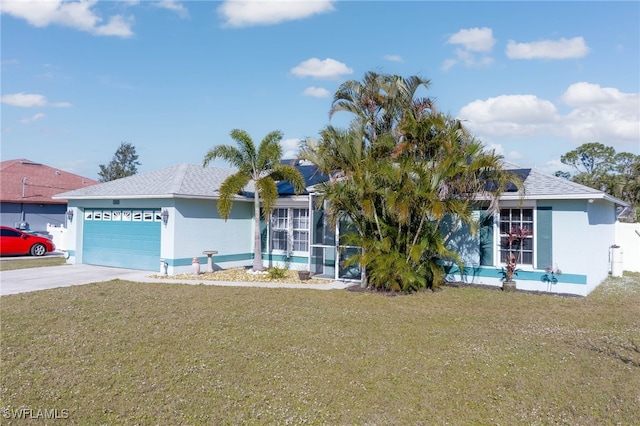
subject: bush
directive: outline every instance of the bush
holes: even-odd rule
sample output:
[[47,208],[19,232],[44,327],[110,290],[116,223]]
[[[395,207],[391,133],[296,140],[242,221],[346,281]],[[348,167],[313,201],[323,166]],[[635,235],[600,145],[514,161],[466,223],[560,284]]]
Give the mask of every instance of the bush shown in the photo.
[[270,279],[276,279],[285,278],[287,274],[288,268],[286,267],[282,267],[274,266],[268,269],[268,275]]

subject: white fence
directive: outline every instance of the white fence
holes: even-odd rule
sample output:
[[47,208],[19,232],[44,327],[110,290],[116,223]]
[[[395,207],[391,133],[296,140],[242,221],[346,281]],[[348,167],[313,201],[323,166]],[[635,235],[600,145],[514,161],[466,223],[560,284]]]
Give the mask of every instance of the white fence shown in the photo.
[[61,251],[66,251],[68,246],[66,237],[67,235],[67,229],[62,225],[58,226],[47,224],[47,232],[52,236],[52,240],[56,247],[56,250]]
[[616,222],[615,227],[615,243],[620,246],[622,253],[622,258],[623,268],[625,271],[640,272],[640,223],[626,223]]

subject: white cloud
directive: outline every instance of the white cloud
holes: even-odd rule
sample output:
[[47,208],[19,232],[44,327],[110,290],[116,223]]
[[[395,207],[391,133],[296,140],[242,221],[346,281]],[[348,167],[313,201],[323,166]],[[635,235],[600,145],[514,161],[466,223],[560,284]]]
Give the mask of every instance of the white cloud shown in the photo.
[[463,46],[464,50],[478,52],[487,52],[491,50],[496,41],[493,37],[491,28],[484,27],[480,28],[463,29],[449,37],[447,42],[450,44],[458,44]]
[[306,88],[303,93],[306,97],[307,96],[322,98],[326,98],[330,96],[330,92],[326,89],[318,87],[311,86],[311,87]]
[[96,35],[109,36],[130,37],[134,33],[130,30],[133,23],[133,17],[124,18],[120,15],[116,15],[111,17],[106,25],[99,26],[92,29],[91,33]]
[[547,162],[535,168],[541,171],[553,175],[557,171],[563,171],[570,172],[575,171],[571,167],[563,163],[558,159],[547,161]]
[[403,58],[399,55],[386,55],[382,58],[388,61],[397,62],[403,62]]
[[218,7],[218,11],[224,19],[226,26],[235,27],[243,27],[257,25],[270,25],[292,20],[303,19],[316,14],[330,12],[334,10],[333,4],[334,0],[319,0],[311,1],[289,0],[266,1],[246,0],[234,0],[232,1],[225,1],[222,5]]
[[578,82],[570,86],[562,96],[561,100],[566,104],[571,106],[592,105],[590,106],[607,105],[621,103],[630,108],[638,108],[638,94],[625,94],[614,88],[603,88],[599,85],[586,82]]
[[109,18],[107,24],[101,24],[103,20],[93,9],[98,0],[89,0],[78,2],[73,2],[58,0],[39,1],[35,0],[23,0],[21,1],[2,1],[1,13],[25,20],[30,24],[36,27],[46,27],[53,24],[69,27],[88,32],[95,35],[129,37],[133,34],[131,28],[133,17],[125,18],[120,15],[115,15]]
[[346,74],[352,74],[354,71],[345,64],[330,58],[322,60],[316,58],[312,58],[302,62],[292,69],[291,73],[299,77],[311,77],[319,79],[331,79],[339,77]]
[[441,67],[442,71],[447,71],[455,65],[461,63],[468,67],[485,67],[493,64],[493,59],[488,54],[492,49],[496,41],[493,37],[491,28],[484,27],[480,28],[463,29],[449,37],[446,43],[451,44],[459,45],[455,51],[456,58],[452,58],[446,59]]
[[449,58],[444,61],[442,67],[441,65],[441,69],[444,71],[448,71],[451,68],[456,64],[459,62],[455,59]]
[[0,99],[0,102],[8,105],[28,108],[31,107],[42,107],[46,106],[61,107],[68,107],[72,105],[67,102],[60,102],[51,104],[47,100],[45,96],[37,94],[28,94],[21,92],[20,93],[3,95]]
[[31,117],[22,119],[21,118],[20,123],[27,124],[28,124],[41,119],[45,117],[45,114],[41,113],[37,113]]
[[175,0],[162,0],[151,4],[156,7],[166,9],[175,12],[179,17],[184,19],[189,17],[189,13],[185,6],[179,2]]
[[47,104],[46,98],[42,95],[34,94],[27,94],[20,92],[22,93],[4,95],[0,98],[1,102],[12,106],[27,107],[41,107]]
[[575,144],[597,141],[610,145],[618,145],[619,149],[637,152],[640,138],[640,93],[623,93],[614,88],[603,88],[595,84],[582,82],[571,85],[561,97],[561,102],[574,108],[566,114],[561,114],[556,106],[551,101],[539,98],[533,95],[504,95],[471,102],[461,109],[459,115],[473,133],[482,138],[486,136],[516,137],[529,136],[567,138]]
[[279,142],[281,146],[283,152],[282,159],[291,159],[296,158],[299,152],[300,145],[301,139],[285,139]]
[[560,40],[544,40],[536,42],[526,43],[517,43],[513,40],[509,40],[506,50],[506,55],[512,59],[536,59],[540,58],[549,59],[556,59],[579,58],[586,56],[590,50],[581,36],[570,39],[561,38]]
[[511,152],[507,153],[505,157],[509,160],[514,161],[516,161],[525,158],[525,155],[522,153],[518,151],[509,151]]
[[540,126],[554,123],[557,118],[557,109],[551,102],[540,99],[532,95],[502,95],[484,100],[476,100],[463,107],[460,112],[460,118],[467,121],[475,130],[482,129],[482,133],[498,136],[511,135],[518,135],[522,136],[534,134]]
[[624,140],[635,142],[637,152],[637,145],[640,138],[640,93],[623,93],[614,88],[604,88],[598,85],[584,82],[580,82],[570,86],[565,92],[561,99],[564,103],[574,108],[567,116],[566,127],[572,139],[590,141]]
[[502,144],[490,143],[484,145],[486,146],[485,150],[489,152],[493,151],[495,154],[500,155],[504,155],[504,148]]

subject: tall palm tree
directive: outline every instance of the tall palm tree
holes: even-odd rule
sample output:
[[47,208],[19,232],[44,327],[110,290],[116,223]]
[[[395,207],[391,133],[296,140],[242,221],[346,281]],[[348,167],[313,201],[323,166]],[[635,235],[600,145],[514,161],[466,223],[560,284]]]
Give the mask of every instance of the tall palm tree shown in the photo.
[[330,126],[321,132],[321,140],[302,147],[301,157],[313,162],[333,179],[317,186],[319,192],[318,201],[326,202],[328,218],[334,223],[345,218],[354,232],[341,235],[341,244],[361,247],[362,251],[345,259],[348,264],[360,263],[366,273],[364,280],[369,286],[398,291],[414,291],[422,287],[438,286],[445,278],[443,261],[457,263],[462,271],[461,257],[447,245],[455,231],[464,225],[473,232],[478,228],[473,212],[479,203],[488,204],[495,210],[499,193],[510,183],[518,185],[516,178],[502,170],[501,157],[484,151],[482,144],[473,138],[458,120],[437,111],[429,98],[415,99],[416,90],[421,86],[428,87],[428,81],[417,77],[404,78],[393,75],[382,75],[370,72],[362,82],[350,81],[343,83],[335,94],[330,116],[339,111],[347,111],[355,116],[348,130],[339,130]]
[[406,78],[396,75],[380,74],[373,72],[366,72],[362,82],[355,80],[350,80],[341,84],[335,94],[329,114],[330,118],[337,112],[342,111],[349,112],[355,115],[354,125],[364,129],[366,138],[372,144],[379,135],[392,132],[402,117],[404,111],[412,107],[422,105],[423,109],[435,107],[433,103],[429,98],[414,98],[419,87],[429,88],[430,81],[417,76],[411,76]]
[[218,210],[222,218],[226,221],[230,214],[234,197],[242,191],[250,181],[255,184],[254,203],[254,250],[253,271],[263,271],[260,223],[260,202],[262,202],[264,220],[268,221],[275,206],[278,196],[276,181],[289,181],[293,186],[296,193],[301,193],[305,187],[305,180],[298,170],[293,166],[281,164],[282,148],[279,143],[284,135],[279,131],[273,131],[266,135],[257,149],[249,134],[245,130],[235,129],[230,132],[230,136],[236,141],[238,147],[227,145],[221,145],[214,147],[207,152],[202,165],[206,166],[212,161],[218,158],[224,159],[239,170],[225,179],[220,188],[220,198],[218,202]]

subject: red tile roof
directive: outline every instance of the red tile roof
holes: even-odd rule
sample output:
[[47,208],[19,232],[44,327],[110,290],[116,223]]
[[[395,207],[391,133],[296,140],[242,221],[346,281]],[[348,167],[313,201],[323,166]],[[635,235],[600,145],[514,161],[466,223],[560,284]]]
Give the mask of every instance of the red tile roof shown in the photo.
[[50,204],[66,204],[66,200],[54,200],[50,197],[56,194],[97,184],[98,181],[70,173],[25,159],[0,161],[0,201],[6,202]]

